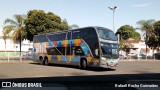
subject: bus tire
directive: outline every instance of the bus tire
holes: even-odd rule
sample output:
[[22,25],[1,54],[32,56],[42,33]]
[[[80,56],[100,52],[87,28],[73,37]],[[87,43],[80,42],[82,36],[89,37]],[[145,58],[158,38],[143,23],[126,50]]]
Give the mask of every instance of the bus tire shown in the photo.
[[40,62],[40,65],[44,65],[44,61],[42,57],[39,58]]
[[81,69],[86,69],[87,67],[87,61],[84,59],[82,59],[80,65]]
[[47,56],[46,58],[45,56],[44,62],[47,67],[49,65],[48,60]]

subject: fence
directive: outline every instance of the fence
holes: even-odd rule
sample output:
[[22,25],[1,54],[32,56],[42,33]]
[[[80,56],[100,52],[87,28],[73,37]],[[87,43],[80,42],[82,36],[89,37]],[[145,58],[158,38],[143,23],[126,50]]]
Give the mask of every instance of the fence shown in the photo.
[[15,61],[21,60],[19,61],[24,60],[32,60],[32,56],[28,56],[28,55],[23,56],[23,53],[21,53],[21,58],[20,56],[20,52],[0,52],[0,60],[3,61],[10,61],[17,60]]

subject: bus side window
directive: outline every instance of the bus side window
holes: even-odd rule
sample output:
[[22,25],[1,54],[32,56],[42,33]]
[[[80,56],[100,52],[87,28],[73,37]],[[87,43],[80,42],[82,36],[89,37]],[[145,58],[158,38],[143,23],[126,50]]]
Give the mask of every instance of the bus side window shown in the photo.
[[62,34],[58,34],[60,33],[56,34],[55,33],[56,41],[62,40]]
[[72,39],[71,32],[67,32],[67,38],[65,39],[69,40]]
[[72,35],[73,39],[79,39],[80,37],[80,31],[73,31],[73,37]]
[[61,36],[62,36],[62,40],[66,40],[66,33],[62,33]]

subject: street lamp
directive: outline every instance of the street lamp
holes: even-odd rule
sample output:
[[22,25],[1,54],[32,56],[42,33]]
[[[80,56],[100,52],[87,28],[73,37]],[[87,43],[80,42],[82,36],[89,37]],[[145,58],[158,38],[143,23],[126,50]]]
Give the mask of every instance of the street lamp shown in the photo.
[[111,10],[113,10],[113,29],[115,32],[114,27],[114,15],[115,9],[118,7],[116,6],[112,7],[107,7]]

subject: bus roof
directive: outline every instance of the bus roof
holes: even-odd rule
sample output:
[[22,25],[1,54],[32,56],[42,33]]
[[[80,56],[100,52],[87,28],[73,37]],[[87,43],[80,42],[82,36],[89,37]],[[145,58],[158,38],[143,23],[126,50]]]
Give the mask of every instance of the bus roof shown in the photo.
[[69,31],[79,30],[80,29],[91,28],[98,29],[96,28],[105,29],[112,31],[112,30],[109,29],[104,27],[96,26],[87,26],[89,27],[84,27],[75,29],[65,30],[56,32],[50,33],[46,33],[37,35],[33,35],[36,36],[49,34],[61,33]]

